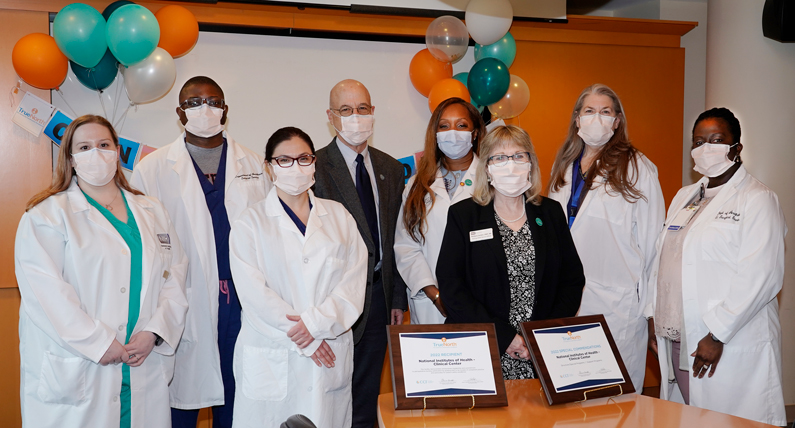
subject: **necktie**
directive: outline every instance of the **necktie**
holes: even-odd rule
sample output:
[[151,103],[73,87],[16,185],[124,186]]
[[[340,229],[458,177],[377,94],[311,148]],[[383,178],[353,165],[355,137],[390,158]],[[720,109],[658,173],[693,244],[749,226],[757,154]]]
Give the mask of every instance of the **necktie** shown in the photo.
[[375,250],[375,260],[374,264],[377,265],[380,260],[380,238],[379,233],[376,207],[373,190],[369,174],[364,164],[364,159],[361,153],[356,156],[356,187],[374,244]]

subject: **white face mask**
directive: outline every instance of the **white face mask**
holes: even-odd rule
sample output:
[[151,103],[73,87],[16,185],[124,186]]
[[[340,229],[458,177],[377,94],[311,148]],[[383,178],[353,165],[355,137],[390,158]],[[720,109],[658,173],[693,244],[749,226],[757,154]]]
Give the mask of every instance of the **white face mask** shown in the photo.
[[467,155],[472,150],[472,132],[468,131],[448,130],[449,131],[437,132],[436,135],[437,145],[444,154],[451,159],[459,159]]
[[579,117],[579,129],[578,134],[586,144],[596,147],[606,144],[614,134],[613,125],[616,117],[598,114],[584,115]]
[[117,151],[113,150],[104,150],[96,148],[86,151],[72,154],[73,165],[78,177],[87,183],[93,186],[103,186],[109,183],[114,177],[117,171],[118,155]]
[[273,184],[287,194],[295,196],[307,191],[315,182],[314,176],[315,170],[315,163],[308,166],[301,166],[295,161],[292,166],[285,168],[271,164],[271,168],[276,178]]
[[708,177],[715,177],[719,176],[725,172],[735,164],[736,160],[728,160],[728,154],[730,149],[739,143],[736,143],[730,146],[725,144],[719,144],[705,143],[700,146],[691,150],[691,155],[695,163],[694,170]]
[[354,114],[350,116],[340,116],[342,130],[340,130],[335,128],[342,138],[351,145],[358,146],[366,142],[373,135],[373,127],[374,115],[362,115]]
[[188,120],[185,126],[185,130],[198,137],[207,138],[215,136],[223,131],[223,125],[220,123],[225,109],[211,107],[206,104],[204,104],[199,107],[186,109],[184,112]]
[[522,194],[530,188],[532,184],[530,180],[531,162],[517,164],[513,160],[509,160],[504,166],[489,165],[488,169],[491,179],[491,185],[499,192],[505,196],[510,197],[516,197]]

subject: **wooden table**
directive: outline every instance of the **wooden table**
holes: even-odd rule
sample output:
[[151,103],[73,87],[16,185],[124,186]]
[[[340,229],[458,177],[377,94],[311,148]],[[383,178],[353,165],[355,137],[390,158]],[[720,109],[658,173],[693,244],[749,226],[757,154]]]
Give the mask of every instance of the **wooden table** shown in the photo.
[[379,395],[378,404],[378,422],[380,428],[461,427],[494,428],[503,427],[508,428],[521,427],[544,428],[582,427],[597,428],[617,427],[628,428],[638,427],[649,428],[760,428],[773,426],[725,414],[635,394],[630,394],[614,398],[600,398],[581,403],[571,403],[553,406],[549,406],[538,379],[529,380],[505,381],[509,407],[491,408],[428,410],[394,410],[393,393]]

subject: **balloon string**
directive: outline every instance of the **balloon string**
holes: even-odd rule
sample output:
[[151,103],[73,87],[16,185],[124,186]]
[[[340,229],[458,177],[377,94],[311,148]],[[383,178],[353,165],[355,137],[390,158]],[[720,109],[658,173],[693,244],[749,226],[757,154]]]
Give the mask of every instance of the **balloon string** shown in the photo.
[[20,93],[20,92],[24,93],[28,92],[20,88],[20,82],[18,81],[16,85],[12,87],[9,91],[9,100],[10,106],[12,109],[16,107],[15,96],[13,95]]
[[55,92],[57,92],[60,96],[66,105],[70,110],[74,116],[75,117],[77,117],[78,116],[75,111],[68,102],[60,89],[56,89]]
[[98,89],[98,86],[96,80],[96,72],[92,73],[92,70],[89,70],[88,73],[92,80],[94,84],[94,87],[97,88],[97,92],[99,100],[103,110],[104,116],[106,119],[108,118],[107,109],[106,109],[102,95],[102,90]]
[[125,121],[126,123],[127,113],[129,112],[130,108],[133,104],[132,101],[127,107],[122,115],[119,120],[121,122],[113,127],[117,130],[117,134],[121,134]]
[[[117,86],[116,87],[116,91],[114,101],[113,120],[112,118],[111,123],[115,122],[120,98],[121,88],[123,84],[122,80],[123,76],[119,69],[116,75],[120,77],[116,81]],[[119,68],[119,64],[117,62],[117,69]]]

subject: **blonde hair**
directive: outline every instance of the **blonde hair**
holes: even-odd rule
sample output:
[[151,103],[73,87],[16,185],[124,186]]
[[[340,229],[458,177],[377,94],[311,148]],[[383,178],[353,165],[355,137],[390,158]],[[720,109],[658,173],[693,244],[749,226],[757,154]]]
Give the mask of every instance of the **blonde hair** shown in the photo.
[[619,97],[611,88],[602,84],[594,84],[584,89],[581,93],[576,102],[570,118],[570,124],[567,137],[557,154],[552,170],[548,189],[549,193],[559,191],[567,182],[566,172],[568,168],[583,152],[585,143],[578,134],[579,128],[576,121],[580,114],[586,97],[593,94],[608,96],[613,104],[613,110],[619,120],[618,126],[610,140],[603,146],[600,153],[587,172],[585,184],[589,189],[593,187],[593,182],[595,178],[600,176],[605,177],[605,185],[608,192],[616,192],[622,195],[625,200],[632,203],[640,199],[647,199],[636,186],[638,174],[633,174],[637,169],[638,150],[632,145],[628,135],[626,115]]
[[[66,129],[63,136],[51,185],[46,189],[33,196],[28,202],[26,208],[26,212],[51,196],[64,191],[68,189],[75,173],[70,161],[75,131],[81,126],[86,124],[93,123],[106,127],[109,131],[113,140],[114,146],[118,147],[118,136],[112,125],[105,118],[95,115],[85,115],[76,119],[69,124]],[[120,188],[137,195],[144,195],[141,192],[133,188],[128,182],[122,172],[120,162],[117,161],[117,169],[114,179],[115,184]]]
[[541,204],[541,193],[542,187],[540,170],[538,164],[538,159],[529,135],[523,129],[513,125],[497,127],[490,131],[481,142],[479,152],[479,162],[477,166],[475,182],[473,193],[473,200],[481,206],[485,206],[492,202],[495,191],[489,182],[488,173],[488,167],[489,157],[498,149],[512,142],[529,153],[531,166],[530,176],[531,186],[525,193],[526,199],[537,206]]

